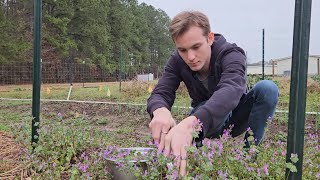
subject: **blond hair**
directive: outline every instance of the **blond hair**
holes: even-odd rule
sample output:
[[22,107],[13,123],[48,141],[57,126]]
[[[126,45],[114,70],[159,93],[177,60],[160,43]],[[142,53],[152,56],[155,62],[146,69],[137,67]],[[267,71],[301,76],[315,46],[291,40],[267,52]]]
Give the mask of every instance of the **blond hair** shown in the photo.
[[203,31],[203,35],[206,36],[211,32],[210,28],[210,24],[207,16],[201,12],[197,11],[183,11],[176,15],[170,23],[169,27],[169,31],[174,42],[176,39],[176,38],[182,35],[186,32],[188,31],[191,26],[195,26],[200,27]]

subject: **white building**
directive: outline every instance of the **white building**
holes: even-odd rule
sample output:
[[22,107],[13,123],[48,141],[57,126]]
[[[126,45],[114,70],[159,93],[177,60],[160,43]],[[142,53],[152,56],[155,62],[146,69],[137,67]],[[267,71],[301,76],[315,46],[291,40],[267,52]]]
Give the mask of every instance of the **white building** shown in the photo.
[[[247,68],[247,74],[262,74],[262,65],[248,65]],[[273,69],[272,65],[265,65],[264,68],[264,74],[267,75],[272,75],[273,72],[272,67]],[[277,73],[275,72],[274,72],[275,74]]]
[[154,77],[155,76],[151,73],[147,74],[138,74],[137,76],[137,80],[140,81],[153,81]]
[[[281,75],[290,76],[291,74],[292,57],[290,56],[291,57],[287,57],[279,59],[275,59],[274,61],[276,65],[275,68],[275,74],[277,75]],[[310,55],[308,61],[308,75],[311,75],[320,74],[320,55]]]

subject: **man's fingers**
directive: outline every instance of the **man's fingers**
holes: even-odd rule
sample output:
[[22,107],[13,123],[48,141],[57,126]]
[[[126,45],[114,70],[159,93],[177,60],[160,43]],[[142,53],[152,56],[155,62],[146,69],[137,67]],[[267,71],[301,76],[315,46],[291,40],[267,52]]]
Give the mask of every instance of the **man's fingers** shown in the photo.
[[159,152],[162,152],[165,146],[165,136],[168,134],[162,133],[161,134],[160,143],[158,149]]
[[170,134],[166,134],[168,135],[165,135],[164,140],[164,153],[165,155],[169,155],[171,150],[171,138]]
[[181,149],[180,167],[179,168],[180,174],[182,177],[186,175],[187,159],[187,152],[186,147],[188,146],[182,146]]
[[151,131],[152,137],[156,145],[158,146],[160,142],[161,132],[161,128],[160,127],[156,127],[152,126],[151,129]]
[[164,140],[161,140],[163,136],[163,134],[165,134],[164,137],[168,133],[172,126],[173,125],[170,125],[169,121],[168,121],[164,123],[157,119],[153,119],[149,124],[149,129],[152,135],[152,137],[156,145],[159,146],[159,150],[163,150],[164,146],[164,142],[161,142]]
[[172,151],[176,159],[176,165],[178,169],[180,167],[181,159],[181,152],[180,148],[181,148],[179,144],[176,144],[175,147],[172,147]]
[[174,127],[175,125],[176,127],[176,122],[173,118],[170,125],[170,128]]
[[165,134],[169,134],[168,133],[170,129],[170,126],[162,126],[162,128],[161,133]]

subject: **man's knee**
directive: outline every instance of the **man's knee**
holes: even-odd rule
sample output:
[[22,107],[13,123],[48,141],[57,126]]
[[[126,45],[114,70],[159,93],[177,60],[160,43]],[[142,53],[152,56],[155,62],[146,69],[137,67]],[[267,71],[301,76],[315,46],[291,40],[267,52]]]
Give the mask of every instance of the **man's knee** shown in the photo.
[[261,80],[263,81],[259,81],[254,87],[255,95],[258,96],[257,98],[262,100],[269,104],[270,106],[274,106],[277,104],[278,100],[279,93],[277,85],[272,81],[268,80]]

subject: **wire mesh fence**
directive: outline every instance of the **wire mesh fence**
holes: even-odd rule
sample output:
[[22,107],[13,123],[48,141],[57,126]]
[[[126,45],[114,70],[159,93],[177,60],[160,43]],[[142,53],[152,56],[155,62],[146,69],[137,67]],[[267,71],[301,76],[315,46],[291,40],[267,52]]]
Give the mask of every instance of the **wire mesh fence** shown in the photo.
[[[163,67],[152,66],[143,64],[144,65],[131,65],[120,67],[120,66],[112,70],[106,70],[97,66],[89,64],[81,63],[58,63],[42,62],[42,70],[41,77],[42,83],[76,83],[99,82],[115,82],[120,81],[133,80],[137,79],[137,75],[142,74],[147,74],[152,73],[154,78],[157,79],[162,75]],[[32,78],[33,62],[22,62],[24,63],[10,64],[0,64],[0,85],[21,84],[32,84]]]

